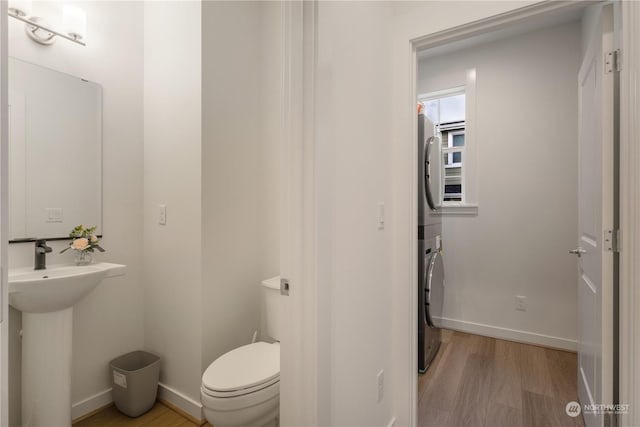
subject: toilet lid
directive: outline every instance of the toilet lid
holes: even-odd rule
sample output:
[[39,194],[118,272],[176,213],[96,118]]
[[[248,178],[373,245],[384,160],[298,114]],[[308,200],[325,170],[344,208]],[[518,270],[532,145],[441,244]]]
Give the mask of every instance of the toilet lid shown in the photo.
[[203,386],[207,389],[214,391],[234,391],[258,386],[279,377],[280,369],[280,349],[278,344],[271,344],[264,342],[257,342],[234,349],[217,359],[208,367],[203,376]]

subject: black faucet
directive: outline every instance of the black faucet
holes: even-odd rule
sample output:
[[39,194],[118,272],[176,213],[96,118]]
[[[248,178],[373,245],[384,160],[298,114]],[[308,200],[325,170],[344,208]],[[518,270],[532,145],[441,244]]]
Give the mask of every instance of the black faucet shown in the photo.
[[46,239],[39,239],[35,241],[34,271],[35,270],[39,270],[46,269],[46,253],[52,252],[52,248],[46,245]]

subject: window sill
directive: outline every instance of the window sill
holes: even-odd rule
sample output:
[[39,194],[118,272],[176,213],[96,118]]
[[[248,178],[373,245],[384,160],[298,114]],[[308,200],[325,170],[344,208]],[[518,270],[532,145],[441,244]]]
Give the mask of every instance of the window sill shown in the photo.
[[433,211],[430,213],[434,215],[447,216],[478,216],[478,205],[458,204],[455,205],[446,205],[438,207],[437,211]]

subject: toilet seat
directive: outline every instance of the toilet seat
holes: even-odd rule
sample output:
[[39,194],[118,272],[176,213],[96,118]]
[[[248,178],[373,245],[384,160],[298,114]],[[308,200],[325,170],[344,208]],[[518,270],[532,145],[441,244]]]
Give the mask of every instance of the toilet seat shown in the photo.
[[265,383],[254,386],[248,388],[230,391],[222,391],[212,390],[203,385],[201,388],[202,393],[208,396],[213,397],[221,398],[236,397],[246,395],[257,392],[279,383],[279,377],[271,380]]
[[278,343],[272,344],[264,342],[256,342],[235,349],[223,355],[211,363],[203,375],[202,380],[202,393],[212,397],[232,397],[246,395],[269,387],[279,382],[280,366],[280,349]]

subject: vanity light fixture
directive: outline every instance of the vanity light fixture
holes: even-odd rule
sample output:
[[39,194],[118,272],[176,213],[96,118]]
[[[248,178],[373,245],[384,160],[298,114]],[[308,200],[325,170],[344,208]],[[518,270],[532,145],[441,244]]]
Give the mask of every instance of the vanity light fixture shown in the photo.
[[8,12],[13,15],[27,18],[31,13],[31,8],[32,4],[31,0],[13,0],[9,2],[8,8]]
[[86,15],[83,10],[76,6],[68,5],[63,5],[63,28],[66,33],[76,41],[81,40],[86,33]]
[[65,31],[63,32],[52,29],[44,18],[31,15],[31,0],[10,0],[8,7],[8,15],[25,23],[25,31],[30,38],[40,44],[49,45],[55,42],[57,36],[84,46],[87,46],[82,40],[86,31],[86,15],[83,10],[75,6],[67,5],[63,6],[63,24]]

